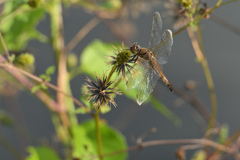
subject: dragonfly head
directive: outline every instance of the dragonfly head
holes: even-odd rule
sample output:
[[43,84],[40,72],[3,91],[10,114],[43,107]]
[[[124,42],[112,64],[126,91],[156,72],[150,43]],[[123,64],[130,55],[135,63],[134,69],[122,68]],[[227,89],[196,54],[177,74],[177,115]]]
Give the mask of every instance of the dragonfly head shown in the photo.
[[142,47],[138,46],[140,45],[134,44],[132,46],[131,44],[130,50],[133,54],[137,54],[138,50]]

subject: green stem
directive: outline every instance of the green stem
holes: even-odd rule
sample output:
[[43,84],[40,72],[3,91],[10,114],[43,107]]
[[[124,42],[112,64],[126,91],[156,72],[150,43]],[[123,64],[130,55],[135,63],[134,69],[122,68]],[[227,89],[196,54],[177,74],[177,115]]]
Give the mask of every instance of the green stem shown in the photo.
[[9,62],[11,63],[9,64],[12,64],[11,57],[8,50],[4,40],[1,32],[0,33],[0,39],[2,44],[5,51],[5,53]]
[[222,6],[233,2],[240,1],[238,0],[231,0],[220,4],[220,6]]
[[205,58],[201,63],[201,64],[203,68],[207,83],[210,95],[211,105],[211,110],[212,110],[210,118],[208,127],[209,129],[214,127],[216,115],[217,113],[217,103],[216,96],[214,88],[214,85],[211,73],[207,62]]
[[110,81],[111,77],[115,71],[117,67],[117,62],[112,68],[112,69],[109,74],[108,77],[107,82],[106,80],[106,84]]
[[101,137],[100,122],[100,109],[97,109],[95,114],[94,116],[96,127],[96,134],[97,138],[98,150],[100,160],[103,160],[103,152],[102,141]]
[[[96,127],[96,134],[98,147],[98,151],[100,160],[103,160],[103,152],[102,141],[101,137],[100,122],[100,106],[98,107],[99,109],[97,109],[95,114],[94,116]],[[117,64],[115,64],[112,68],[110,72],[106,81],[106,85],[110,80],[117,67]]]
[[216,96],[214,88],[214,85],[211,73],[205,56],[202,49],[200,47],[202,42],[199,42],[195,36],[195,35],[194,31],[190,28],[187,29],[187,30],[192,43],[192,45],[196,54],[196,55],[202,66],[206,79],[209,91],[211,103],[211,110],[212,110],[210,118],[208,127],[209,129],[214,127],[217,110],[217,103]]
[[201,62],[202,68],[203,68],[207,83],[210,95],[211,104],[211,108],[212,112],[211,113],[209,122],[208,127],[208,129],[213,128],[215,124],[215,122],[217,111],[217,103],[216,96],[214,88],[214,84],[210,70],[205,56],[204,53],[203,49],[203,45],[202,41],[200,25],[198,25],[197,28],[197,38],[198,42],[201,52],[203,55],[203,60]]

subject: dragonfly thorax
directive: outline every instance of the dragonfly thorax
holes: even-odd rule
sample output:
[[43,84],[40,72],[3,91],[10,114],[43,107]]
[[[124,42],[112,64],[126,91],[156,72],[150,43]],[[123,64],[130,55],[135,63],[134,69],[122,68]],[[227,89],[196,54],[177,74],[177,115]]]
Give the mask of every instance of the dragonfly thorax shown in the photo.
[[144,59],[147,60],[151,59],[149,60],[151,60],[154,55],[151,50],[150,50],[146,48],[140,48],[137,53],[137,56],[139,56]]

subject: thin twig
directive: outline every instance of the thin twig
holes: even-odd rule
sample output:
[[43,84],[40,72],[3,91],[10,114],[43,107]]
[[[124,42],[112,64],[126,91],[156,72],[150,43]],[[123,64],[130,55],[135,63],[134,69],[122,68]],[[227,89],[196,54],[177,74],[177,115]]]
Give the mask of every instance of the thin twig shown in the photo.
[[227,4],[238,1],[240,0],[229,0],[229,1],[221,3],[219,6],[220,7]]
[[148,136],[149,134],[154,133],[158,130],[155,128],[151,128],[151,129],[145,132],[140,136],[137,138],[136,142],[137,144],[141,144],[144,138]]
[[[58,92],[60,92],[66,96],[72,99],[77,105],[81,107],[88,113],[92,116],[94,116],[88,108],[87,108],[79,101],[74,97],[64,92],[54,85],[48,82],[44,81],[40,78],[16,67],[15,66],[11,66],[7,64],[3,63],[0,63],[0,66],[5,68],[6,70],[11,71],[9,70],[15,71],[10,73],[13,75],[19,73],[17,72],[21,73],[26,76],[40,83],[42,83]],[[28,81],[26,84],[24,81],[24,85],[27,86],[27,87],[30,91],[34,85],[30,82]],[[54,107],[54,108],[51,109],[58,112],[65,112],[65,110],[60,110]],[[57,102],[53,102],[50,104],[55,103]],[[39,93],[40,91],[39,92],[37,91],[36,93]],[[50,98],[45,99],[46,100]],[[0,57],[1,59],[1,55]],[[21,80],[20,82],[22,82]]]
[[10,64],[11,63],[12,65],[11,57],[8,50],[4,40],[1,32],[0,31],[0,36],[1,42],[4,48],[5,53]]
[[118,40],[118,41],[123,42],[128,46],[132,45],[131,44],[131,42],[126,38],[117,25],[116,25],[110,20],[106,19],[102,19],[103,24],[107,27],[109,28],[109,29]]
[[[173,86],[174,90],[173,94],[174,93],[184,100],[188,102],[198,111],[200,115],[202,115],[203,118],[208,122],[210,118],[210,114],[208,110],[207,111],[206,106],[199,101],[196,97],[188,93],[183,89],[178,86],[171,83]],[[219,127],[219,125],[217,121],[215,121],[215,127]]]
[[[230,147],[230,148],[232,152],[232,153],[237,151],[239,150],[233,147],[236,145],[232,145],[233,143],[234,142],[239,138],[240,134],[240,129],[238,130],[223,143],[224,146],[229,147]],[[212,155],[213,157],[220,154],[222,151],[223,150],[219,150],[217,147],[216,149]]]
[[232,24],[231,24],[225,20],[219,17],[214,14],[212,14],[210,18],[210,20],[211,20],[216,23],[227,29],[232,32],[238,35],[239,37],[240,35],[240,28],[237,27]]
[[95,17],[89,21],[84,27],[80,29],[73,39],[67,44],[65,48],[65,52],[68,53],[84,38],[95,26],[97,26],[98,23],[99,25],[100,19],[96,17]]
[[[24,76],[15,70],[13,69],[12,65],[8,64],[5,63],[7,62],[6,60],[1,54],[0,57],[1,67],[4,67],[6,71],[12,75],[15,78],[24,86],[28,89],[31,90],[34,86],[35,85],[31,82]],[[40,91],[35,92],[35,95],[51,110],[57,112],[65,112],[61,110],[60,110],[57,103],[52,99],[45,93],[43,91],[39,90]]]
[[[103,155],[103,157],[108,157],[123,153],[135,150],[142,149],[146,147],[162,145],[183,144],[201,144],[203,145],[212,147],[225,152],[232,155],[238,154],[238,152],[233,152],[230,148],[207,139],[177,139],[175,140],[157,140],[142,142],[141,144],[133,146],[128,148],[113,152],[109,153]],[[91,158],[96,158],[99,156],[93,156]]]

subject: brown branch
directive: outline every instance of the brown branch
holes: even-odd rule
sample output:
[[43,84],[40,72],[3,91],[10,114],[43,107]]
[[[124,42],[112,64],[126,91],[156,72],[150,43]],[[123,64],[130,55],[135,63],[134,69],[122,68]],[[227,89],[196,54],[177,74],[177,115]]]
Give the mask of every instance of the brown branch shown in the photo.
[[[128,148],[113,152],[109,153],[103,155],[103,157],[108,157],[119,154],[131,151],[136,150],[142,149],[146,147],[162,145],[181,144],[199,144],[212,147],[225,152],[232,155],[236,155],[239,153],[237,152],[233,152],[230,148],[207,139],[178,139],[174,140],[157,140],[142,142],[141,144],[133,146]],[[96,158],[99,156],[95,155],[97,156],[93,156],[90,158]]]
[[[237,142],[233,145],[232,146],[233,142],[235,142],[238,138],[239,140],[240,133],[240,129],[238,130],[223,143],[223,145],[230,148],[232,152],[237,152],[238,150],[239,145],[238,143],[240,142]],[[212,156],[213,157],[219,155],[222,151],[223,150],[219,150],[217,147]]]
[[240,28],[237,27],[232,24],[231,24],[225,20],[213,14],[212,14],[210,18],[212,21],[218,24],[232,32],[238,35],[239,37],[240,35]]
[[211,114],[209,122],[209,128],[213,128],[214,127],[217,111],[217,103],[216,96],[214,88],[214,85],[212,77],[210,70],[208,66],[208,64],[203,52],[202,51],[200,47],[199,42],[198,42],[194,32],[191,28],[187,28],[188,33],[194,50],[196,55],[202,66],[206,79],[209,91],[211,103]]
[[79,31],[71,41],[67,44],[65,48],[65,52],[68,53],[84,38],[98,23],[99,25],[100,19],[95,17],[92,19],[82,28]]
[[11,57],[8,50],[4,40],[1,32],[0,31],[0,36],[1,42],[3,46],[5,53],[10,64],[11,63],[12,65]]
[[[34,86],[35,85],[26,78],[26,77],[21,74],[16,70],[15,69],[14,71],[15,67],[9,64],[6,64],[7,61],[6,60],[1,54],[0,57],[0,66],[2,67],[15,78],[24,86],[28,89],[31,90]],[[36,91],[35,94],[50,110],[60,113],[60,112],[64,112],[64,110],[60,110],[58,104],[45,93],[40,90],[38,91]]]
[[[22,84],[27,88],[30,90],[35,86],[35,85],[23,76],[24,75],[40,83],[42,83],[56,91],[61,93],[70,98],[79,106],[81,107],[88,113],[92,116],[94,116],[93,115],[89,109],[87,108],[79,101],[74,97],[70,95],[69,95],[54,85],[48,82],[44,81],[40,78],[14,66],[4,63],[2,62],[6,62],[6,61],[3,56],[0,55],[0,66],[3,67],[12,75]],[[39,90],[35,92],[36,96],[37,96],[44,102],[49,102],[44,104],[50,107],[51,110],[61,113],[62,112],[66,112],[66,110],[61,110],[56,102],[45,94],[45,93],[40,90]],[[19,74],[20,73],[22,74]]]
[[119,27],[116,25],[110,20],[101,18],[101,16],[97,15],[102,21],[103,23],[111,32],[117,39],[118,41],[123,42],[127,45],[130,46],[131,44],[131,43],[124,35],[121,31]]
[[[179,96],[179,97],[192,105],[206,121],[208,122],[210,118],[210,114],[208,110],[207,110],[205,105],[200,102],[199,99],[187,92],[183,89],[178,86],[171,83],[173,86],[174,90],[173,94],[174,93]],[[219,125],[217,121],[215,123],[215,127],[219,127]]]
[[[62,3],[58,0],[53,0],[51,8],[49,11],[51,19],[51,34],[53,50],[54,50],[56,56],[57,66],[57,86],[61,91],[66,92],[67,92],[68,80],[67,68],[66,63],[66,53],[64,52],[64,48],[63,29],[62,8]],[[67,110],[66,98],[64,94],[61,92],[57,92],[56,98],[59,105],[61,109]],[[63,124],[66,128],[69,128],[70,124],[69,117],[66,113],[63,113],[59,115]]]

